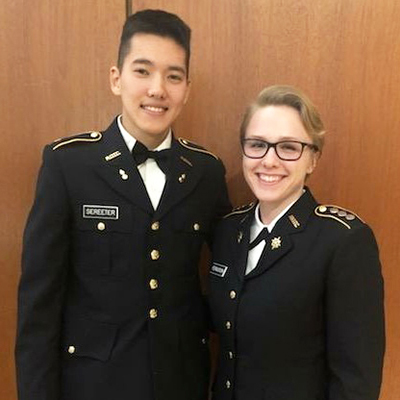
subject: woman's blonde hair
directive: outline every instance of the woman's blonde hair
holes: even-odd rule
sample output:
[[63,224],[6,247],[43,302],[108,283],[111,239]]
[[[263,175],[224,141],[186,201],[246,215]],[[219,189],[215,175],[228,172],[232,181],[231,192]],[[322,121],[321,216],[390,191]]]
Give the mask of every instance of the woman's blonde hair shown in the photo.
[[245,138],[246,131],[251,119],[257,110],[267,106],[286,106],[291,107],[298,111],[301,120],[306,131],[312,140],[313,144],[317,147],[319,152],[321,152],[324,144],[324,140],[325,128],[318,111],[309,98],[301,91],[293,86],[285,85],[276,85],[265,88],[261,91],[255,101],[247,109],[244,115],[240,129],[240,140]]

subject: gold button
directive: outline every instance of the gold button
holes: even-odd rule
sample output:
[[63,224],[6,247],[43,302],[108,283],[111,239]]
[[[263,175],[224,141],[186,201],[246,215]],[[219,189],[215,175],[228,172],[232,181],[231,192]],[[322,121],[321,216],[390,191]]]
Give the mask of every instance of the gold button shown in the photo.
[[193,225],[193,229],[196,231],[199,231],[200,229],[200,224],[196,223]]
[[158,260],[160,256],[160,254],[158,250],[152,250],[151,253],[151,259],[154,260]]
[[157,289],[158,287],[158,281],[155,279],[151,279],[149,283],[150,288],[153,290]]
[[99,133],[97,132],[93,132],[89,135],[93,138],[97,138],[99,135]]
[[231,325],[232,326],[230,321],[227,321],[226,324],[226,329],[229,329],[227,330],[231,329]]
[[233,290],[229,292],[231,293],[229,294],[231,299],[235,299],[236,297],[236,292]]
[[232,361],[233,357],[233,352],[229,351],[228,354],[229,359],[231,359]]
[[226,388],[229,389],[230,389],[231,385],[231,383],[228,379],[226,382]]
[[207,343],[207,339],[206,338],[202,338],[202,341],[201,339],[202,344],[206,344]]
[[320,206],[319,207],[319,211],[323,213],[327,211],[327,207],[322,205]]
[[69,346],[68,349],[68,353],[70,354],[74,354],[76,350],[77,349],[73,346]]
[[158,313],[157,309],[152,309],[149,311],[149,315],[151,319],[153,319],[157,318],[158,314]]
[[184,182],[186,178],[186,174],[181,174],[178,179],[179,183],[183,183]]
[[105,223],[101,222],[100,221],[97,225],[97,229],[101,231],[103,231],[107,228],[106,227]]
[[153,231],[157,231],[159,229],[160,225],[158,221],[156,221],[152,223],[151,228]]

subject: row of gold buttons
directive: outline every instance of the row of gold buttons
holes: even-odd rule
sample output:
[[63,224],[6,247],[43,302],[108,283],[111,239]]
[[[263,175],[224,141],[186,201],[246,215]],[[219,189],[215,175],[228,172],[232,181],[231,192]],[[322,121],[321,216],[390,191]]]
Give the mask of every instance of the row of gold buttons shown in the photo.
[[[154,232],[155,231],[159,230],[160,225],[158,221],[156,221],[152,223],[151,228]],[[106,228],[106,224],[103,222],[99,222],[97,225],[97,229],[101,231],[104,231]],[[200,229],[200,224],[196,223],[193,224],[193,228],[195,231],[199,231]]]
[[[151,290],[155,290],[159,288],[159,283],[157,279],[153,278],[149,280],[149,286]],[[150,254],[151,259],[154,261],[158,260],[160,257],[160,251],[156,249],[153,249]],[[158,316],[158,311],[156,308],[152,308],[151,310],[150,308],[149,315],[150,319],[156,319]],[[151,225],[151,230],[154,231],[158,231],[160,228],[160,222],[158,221],[153,221]]]
[[[229,295],[230,299],[234,300],[235,299],[237,295],[236,291],[232,290],[229,293]],[[226,323],[225,325],[227,330],[229,330],[232,328],[232,324],[230,321],[226,321]],[[228,351],[227,356],[228,354],[228,359],[233,360],[234,356],[234,354],[232,351]],[[230,380],[226,380],[225,385],[227,389],[230,389],[232,385]]]

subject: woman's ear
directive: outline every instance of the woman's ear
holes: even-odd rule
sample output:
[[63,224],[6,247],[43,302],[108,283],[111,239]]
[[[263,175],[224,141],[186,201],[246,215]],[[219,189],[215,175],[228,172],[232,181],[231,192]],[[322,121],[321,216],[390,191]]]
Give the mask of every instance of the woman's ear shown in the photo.
[[312,173],[315,169],[317,165],[319,158],[321,154],[320,151],[315,151],[311,153],[311,158],[309,166],[307,170],[307,175],[311,175]]

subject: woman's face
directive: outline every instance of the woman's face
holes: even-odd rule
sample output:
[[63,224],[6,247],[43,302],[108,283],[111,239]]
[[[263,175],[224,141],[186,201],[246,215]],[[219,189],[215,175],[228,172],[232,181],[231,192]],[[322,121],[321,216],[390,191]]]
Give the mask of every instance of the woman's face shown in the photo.
[[[306,176],[312,173],[316,165],[317,155],[310,147],[306,146],[300,158],[296,161],[283,161],[278,157],[274,148],[270,148],[265,156],[260,159],[252,159],[243,155],[243,168],[244,176],[250,188],[259,201],[262,215],[263,211],[270,214],[273,209],[275,214],[272,218],[294,201],[301,196]],[[283,141],[297,141],[312,144],[312,140],[304,128],[297,109],[286,106],[267,106],[257,110],[251,119],[246,131],[245,139],[257,139],[272,143]]]

